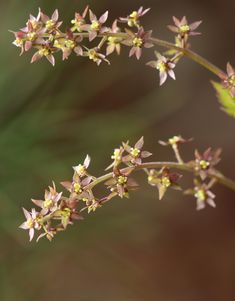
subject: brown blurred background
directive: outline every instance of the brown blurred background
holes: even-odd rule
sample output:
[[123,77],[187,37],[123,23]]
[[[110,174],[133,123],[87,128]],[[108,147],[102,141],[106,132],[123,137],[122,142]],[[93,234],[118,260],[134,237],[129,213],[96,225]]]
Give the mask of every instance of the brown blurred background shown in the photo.
[[[56,7],[65,23],[72,19],[75,11],[82,11],[87,2],[71,0],[49,1],[26,1],[8,0],[0,3],[1,48],[0,63],[0,155],[1,159],[0,178],[0,196],[1,200],[0,221],[0,301],[7,301],[60,301],[64,300],[95,301],[156,301],[208,301],[235,300],[235,244],[234,193],[222,187],[216,187],[217,209],[208,208],[201,212],[196,212],[194,200],[177,192],[169,193],[163,202],[157,201],[157,192],[146,185],[143,176],[138,179],[143,189],[131,195],[130,200],[115,199],[82,222],[71,227],[50,243],[45,240],[29,244],[27,234],[17,228],[24,218],[21,211],[22,205],[29,209],[31,205],[30,198],[41,198],[45,188],[53,178],[57,182],[70,178],[72,174],[71,166],[78,164],[88,152],[92,158],[91,171],[98,176],[109,162],[112,149],[128,138],[133,142],[144,134],[147,149],[155,153],[154,160],[167,160],[172,158],[171,152],[157,144],[157,139],[165,139],[176,134],[195,138],[193,144],[184,147],[184,159],[191,159],[195,146],[202,151],[209,146],[223,148],[223,160],[220,164],[221,170],[229,176],[235,178],[234,165],[234,120],[221,111],[209,81],[213,76],[196,64],[186,59],[180,63],[176,70],[177,82],[170,81],[159,89],[157,74],[144,63],[153,58],[152,51],[148,49],[139,64],[135,59],[128,59],[127,51],[123,51],[121,57],[112,56],[112,66],[102,65],[98,68],[88,60],[72,57],[66,62],[59,62],[53,69],[46,60],[32,65],[28,64],[32,53],[19,57],[18,50],[11,44],[13,39],[8,29],[16,30],[24,25],[30,12],[36,15],[39,6],[50,15]],[[187,14],[189,21],[204,20],[201,29],[203,35],[192,40],[193,48],[223,69],[228,60],[235,65],[234,46],[234,0],[129,1],[110,1],[101,0],[88,3],[98,15],[109,9],[111,20],[119,16],[124,16],[141,5],[152,8],[151,12],[143,21],[146,27],[154,30],[154,36],[170,40],[174,37],[166,28],[173,15],[180,17]],[[190,186],[191,179],[187,178],[183,183]]]

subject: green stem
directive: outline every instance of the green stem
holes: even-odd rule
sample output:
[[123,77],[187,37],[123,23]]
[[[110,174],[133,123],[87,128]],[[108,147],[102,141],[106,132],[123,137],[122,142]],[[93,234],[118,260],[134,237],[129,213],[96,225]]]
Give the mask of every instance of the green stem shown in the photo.
[[170,43],[166,41],[155,38],[151,38],[150,41],[156,45],[169,49],[174,49],[182,53],[187,57],[199,64],[213,73],[222,79],[225,77],[226,77],[226,75],[223,71],[213,64],[201,56],[191,50],[184,48],[179,47],[172,43]]

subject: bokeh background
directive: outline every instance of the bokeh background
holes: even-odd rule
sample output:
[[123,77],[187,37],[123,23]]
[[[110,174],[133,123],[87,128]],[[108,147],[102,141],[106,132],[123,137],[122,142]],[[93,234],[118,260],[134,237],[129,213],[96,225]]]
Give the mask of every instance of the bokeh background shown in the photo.
[[[196,146],[202,151],[209,146],[223,148],[223,160],[220,164],[221,170],[229,176],[235,178],[234,165],[234,121],[220,110],[212,87],[209,82],[214,76],[185,58],[176,69],[177,82],[169,81],[160,89],[158,85],[158,77],[154,70],[145,67],[145,62],[152,58],[152,51],[147,50],[139,63],[134,59],[129,59],[125,50],[120,57],[113,56],[111,67],[103,64],[99,67],[87,60],[73,57],[67,62],[58,62],[54,69],[46,60],[30,66],[29,62],[32,52],[19,58],[18,51],[11,43],[13,38],[8,29],[16,30],[24,25],[30,12],[36,15],[39,6],[50,15],[57,7],[65,23],[72,19],[75,10],[82,10],[88,2],[79,0],[30,1],[9,0],[0,2],[0,55],[0,156],[1,160],[0,177],[0,301],[74,300],[85,301],[138,301],[142,300],[181,301],[208,301],[235,300],[235,244],[234,193],[222,187],[216,188],[217,200],[217,209],[208,208],[201,212],[196,212],[194,200],[177,192],[168,193],[164,201],[157,201],[157,192],[146,185],[145,179],[140,176],[138,180],[143,189],[131,195],[130,200],[115,199],[80,223],[59,234],[51,244],[45,240],[29,244],[27,233],[16,228],[24,219],[20,207],[31,208],[30,197],[41,198],[45,188],[53,179],[57,182],[70,178],[72,174],[71,167],[82,161],[88,152],[92,158],[91,172],[99,176],[109,162],[112,151],[121,141],[129,139],[133,142],[144,134],[147,149],[155,153],[154,160],[166,160],[172,158],[171,151],[156,144],[158,139],[165,139],[176,134],[195,138],[194,144],[185,146],[183,151],[185,160],[191,159]],[[153,8],[151,12],[143,21],[147,28],[152,28],[156,36],[167,39],[174,39],[165,26],[171,22],[171,15],[186,16],[192,21],[200,19],[204,21],[200,29],[204,34],[192,40],[193,48],[223,68],[228,60],[235,65],[234,46],[234,2],[230,0],[195,0],[161,1],[157,0],[127,1],[90,0],[89,4],[98,15],[109,9],[111,19],[125,15],[142,5]],[[190,180],[185,180],[183,185],[190,185]]]

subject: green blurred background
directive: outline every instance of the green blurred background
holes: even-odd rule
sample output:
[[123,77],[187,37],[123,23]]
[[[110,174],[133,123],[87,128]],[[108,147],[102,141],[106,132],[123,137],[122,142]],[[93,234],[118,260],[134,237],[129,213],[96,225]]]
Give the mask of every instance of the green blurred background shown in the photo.
[[[152,51],[147,51],[139,63],[134,59],[128,59],[127,51],[123,51],[121,57],[112,56],[112,66],[103,64],[98,68],[88,60],[72,57],[66,62],[58,61],[54,69],[46,60],[30,66],[29,62],[32,53],[19,57],[19,51],[12,45],[13,37],[7,29],[16,30],[24,25],[30,13],[36,15],[39,6],[50,15],[56,7],[65,23],[72,19],[75,11],[81,11],[88,3],[98,15],[109,9],[111,19],[125,15],[142,5],[153,8],[144,21],[146,28],[153,28],[155,35],[167,39],[174,39],[165,26],[171,22],[171,15],[181,16],[186,14],[191,22],[200,19],[204,21],[200,29],[204,34],[192,40],[193,48],[223,68],[228,60],[234,65],[234,1],[204,0],[164,1],[154,0],[130,1],[77,1],[73,0],[43,1],[24,1],[10,0],[0,2],[1,47],[0,54],[0,156],[1,160],[0,177],[0,196],[1,200],[0,221],[0,301],[58,300],[103,301],[159,300],[164,301],[208,301],[235,300],[235,244],[234,193],[222,187],[217,187],[217,210],[209,208],[201,212],[195,211],[195,201],[176,192],[169,193],[163,202],[157,201],[157,192],[146,185],[142,176],[138,179],[143,188],[131,196],[130,200],[115,199],[84,221],[71,227],[64,233],[59,234],[51,244],[45,240],[29,244],[27,233],[17,228],[24,218],[21,211],[21,206],[31,207],[30,197],[41,198],[45,187],[50,184],[52,179],[57,182],[71,178],[72,172],[71,167],[82,161],[88,152],[92,158],[91,172],[99,176],[109,162],[112,149],[128,138],[133,142],[144,134],[147,149],[155,153],[154,160],[167,160],[171,158],[171,152],[157,144],[157,139],[165,139],[176,134],[195,138],[195,142],[184,149],[185,160],[191,159],[195,146],[202,150],[209,146],[223,147],[223,160],[220,165],[222,171],[235,179],[234,164],[234,121],[220,110],[213,90],[209,82],[213,76],[199,66],[187,60],[179,64],[176,71],[177,82],[169,81],[160,89],[158,85],[158,78],[154,71],[144,65],[152,56]],[[190,181],[186,179],[184,185],[190,185]]]

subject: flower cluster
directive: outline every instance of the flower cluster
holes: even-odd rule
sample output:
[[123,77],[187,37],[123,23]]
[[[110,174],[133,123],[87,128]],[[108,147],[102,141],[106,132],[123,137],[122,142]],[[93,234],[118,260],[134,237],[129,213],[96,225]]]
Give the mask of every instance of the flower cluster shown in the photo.
[[[76,12],[74,17],[71,21],[71,26],[67,28],[64,33],[61,29],[62,22],[59,19],[59,15],[58,10],[55,10],[51,17],[47,16],[39,9],[39,14],[35,17],[31,15],[24,28],[14,33],[15,37],[13,44],[21,49],[21,55],[32,48],[37,49],[31,60],[32,63],[37,61],[44,57],[54,66],[55,62],[54,54],[58,52],[62,52],[62,59],[65,60],[74,52],[77,56],[87,57],[98,65],[103,61],[110,63],[106,57],[116,51],[119,55],[121,50],[121,45],[126,45],[131,47],[130,56],[135,55],[137,59],[140,59],[143,48],[149,48],[153,46],[150,42],[151,35],[151,31],[145,32],[143,28],[140,24],[140,18],[147,13],[149,9],[144,10],[142,6],[138,11],[133,12],[126,18],[120,18],[114,21],[111,27],[105,26],[108,16],[108,10],[98,18],[88,6],[87,6],[82,14]],[[96,39],[101,39],[96,47],[89,47],[84,43],[87,38],[89,43]],[[125,23],[133,30],[125,29],[124,35],[118,24]],[[106,52],[102,54],[101,48],[106,45]]]
[[[165,141],[159,141],[164,146],[171,146],[174,150],[177,162],[148,162],[142,161],[152,155],[150,152],[143,150],[144,144],[144,140],[142,136],[132,147],[128,142],[122,143],[119,147],[114,149],[113,155],[111,156],[112,162],[108,168],[113,171],[97,178],[91,175],[88,171],[91,159],[87,154],[84,162],[73,167],[73,176],[71,181],[65,181],[60,184],[66,189],[67,193],[58,192],[54,182],[52,186],[45,190],[44,198],[40,200],[31,199],[33,203],[38,209],[33,208],[29,211],[23,208],[26,221],[21,224],[20,228],[29,231],[30,242],[33,238],[36,232],[40,232],[37,240],[45,236],[50,242],[58,232],[63,231],[70,225],[77,221],[82,220],[84,210],[88,213],[94,212],[116,196],[123,198],[129,198],[129,193],[139,188],[139,186],[133,177],[134,171],[143,170],[147,176],[147,181],[149,185],[158,189],[159,197],[160,201],[164,196],[169,188],[179,190],[183,190],[179,182],[183,175],[171,169],[177,169],[191,172],[194,176],[194,188],[184,190],[185,194],[191,194],[196,198],[198,210],[205,208],[206,204],[215,207],[214,200],[215,196],[210,189],[218,182],[225,184],[228,180],[231,187],[231,181],[227,179],[219,172],[215,169],[215,165],[219,162],[220,150],[213,152],[210,148],[201,154],[196,150],[194,160],[185,163],[179,154],[178,146],[192,140],[190,139],[185,139],[180,136],[175,136]],[[94,192],[94,187],[103,182],[108,191],[106,196],[97,197]]]
[[[130,48],[129,53],[129,57],[135,56],[139,61],[145,48],[150,48],[156,45],[163,46],[169,50],[161,54],[155,50],[156,59],[148,62],[146,65],[156,69],[159,73],[161,86],[167,81],[168,76],[175,80],[176,79],[174,70],[177,64],[183,56],[187,56],[216,74],[222,81],[224,87],[229,90],[232,97],[235,97],[235,73],[234,69],[230,63],[227,64],[227,74],[215,66],[203,59],[198,60],[194,53],[190,52],[189,37],[200,35],[196,30],[203,21],[198,21],[189,24],[186,17],[179,19],[173,16],[174,25],[168,25],[168,29],[175,34],[175,42],[171,43],[161,40],[152,37],[152,30],[145,31],[140,19],[149,12],[150,8],[144,9],[142,6],[125,17],[120,17],[113,21],[111,26],[105,25],[108,19],[109,11],[105,12],[99,17],[87,6],[82,13],[76,12],[69,26],[66,26],[66,30],[62,31],[61,27],[62,23],[59,19],[59,14],[57,8],[51,16],[48,16],[39,9],[37,16],[30,15],[25,27],[14,33],[15,37],[13,44],[21,49],[21,55],[33,48],[36,50],[30,61],[33,63],[45,57],[54,67],[55,63],[55,55],[58,51],[62,53],[62,60],[66,60],[73,52],[76,56],[88,58],[99,66],[103,62],[110,64],[110,60],[107,57],[114,53],[120,54],[122,46],[126,46]],[[87,42],[98,41],[95,45],[90,46]]]
[[[147,65],[159,71],[160,79],[160,86],[166,82],[168,76],[175,80],[176,79],[175,74],[173,69],[177,66],[176,65],[182,56],[182,51],[176,50],[177,49],[172,49],[167,52],[168,56],[163,55],[157,52],[155,52],[157,59],[149,62],[148,61]],[[181,49],[188,49],[190,46],[188,42],[190,36],[200,35],[200,33],[193,31],[198,28],[202,21],[197,21],[189,25],[187,19],[188,18],[184,17],[180,20],[173,16],[174,25],[168,25],[168,29],[177,34],[175,38],[175,46]]]

